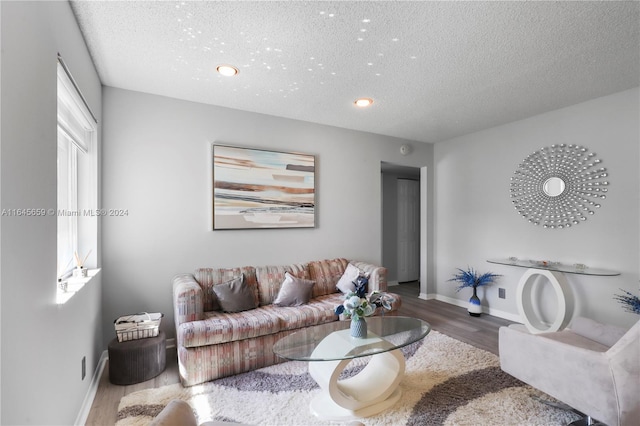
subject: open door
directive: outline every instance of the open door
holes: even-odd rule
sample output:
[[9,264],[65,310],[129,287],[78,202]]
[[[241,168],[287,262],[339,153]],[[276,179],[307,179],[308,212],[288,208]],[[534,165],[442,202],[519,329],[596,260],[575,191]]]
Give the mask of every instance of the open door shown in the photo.
[[397,181],[397,252],[397,263],[398,267],[397,272],[397,281],[401,283],[403,282],[416,281],[420,279],[420,182],[416,180],[399,178]]

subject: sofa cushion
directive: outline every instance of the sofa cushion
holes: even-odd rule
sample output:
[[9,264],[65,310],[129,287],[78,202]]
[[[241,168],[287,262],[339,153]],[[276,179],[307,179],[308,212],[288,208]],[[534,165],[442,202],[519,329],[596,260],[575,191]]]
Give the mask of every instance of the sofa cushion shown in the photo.
[[306,264],[289,264],[291,265],[269,266],[260,266],[255,268],[257,280],[257,285],[259,289],[259,304],[262,306],[272,304],[277,296],[282,284],[286,278],[284,273],[288,272],[295,277],[305,279],[310,279],[308,268]]
[[178,340],[184,347],[196,347],[240,340],[277,333],[280,329],[280,318],[271,311],[260,307],[252,310],[235,313],[205,312],[205,320],[195,321],[182,324],[178,327]]
[[267,310],[280,318],[280,331],[290,330],[336,321],[338,317],[334,312],[335,306],[341,303],[341,294],[335,293],[332,295],[311,299],[309,303],[301,306],[291,307],[280,307],[273,304],[259,308]]
[[216,295],[213,290],[213,286],[227,282],[240,275],[244,275],[244,283],[254,292],[256,299],[258,296],[258,291],[255,268],[250,266],[237,268],[201,268],[196,270],[194,274],[195,279],[203,289],[203,309],[205,312],[210,311],[216,311],[221,309]]
[[321,303],[326,306],[326,308],[331,310],[335,313],[335,308],[339,305],[343,304],[345,295],[341,293],[338,292],[323,296],[319,296],[316,300],[319,303]]
[[344,273],[349,263],[345,258],[338,258],[330,260],[314,261],[309,263],[309,269],[310,279],[316,282],[313,291],[313,297],[328,295],[336,292],[336,285]]
[[248,287],[244,281],[242,274],[240,276],[221,284],[214,285],[212,289],[216,296],[223,312],[240,312],[256,308],[258,305],[258,300],[251,288]]
[[277,306],[300,306],[309,303],[311,296],[313,287],[315,283],[314,281],[298,278],[291,275],[290,273],[286,272],[285,275],[286,277],[273,304]]

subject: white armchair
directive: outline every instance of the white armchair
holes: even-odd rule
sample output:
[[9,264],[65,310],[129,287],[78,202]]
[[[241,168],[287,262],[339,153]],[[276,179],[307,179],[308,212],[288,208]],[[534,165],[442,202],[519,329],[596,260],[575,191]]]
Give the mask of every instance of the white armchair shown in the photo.
[[[149,424],[149,426],[198,426],[198,423],[190,404],[182,400],[173,399],[162,410]],[[231,426],[235,425],[240,426],[243,424],[218,421],[206,421],[208,422],[201,423],[200,426]]]
[[602,325],[586,318],[577,317],[573,320],[569,328],[556,332],[532,334],[523,325],[517,324],[499,328],[499,351],[501,368],[505,372],[563,402],[574,409],[609,426],[624,426],[636,424],[640,418],[640,320],[628,332],[617,327]]

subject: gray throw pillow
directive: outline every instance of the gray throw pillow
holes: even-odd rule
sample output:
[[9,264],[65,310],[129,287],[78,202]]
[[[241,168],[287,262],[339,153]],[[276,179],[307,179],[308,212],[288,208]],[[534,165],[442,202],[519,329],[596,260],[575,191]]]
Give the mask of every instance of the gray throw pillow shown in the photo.
[[258,306],[258,302],[255,297],[254,293],[244,281],[244,275],[233,278],[232,280],[213,286],[213,291],[217,297],[223,312],[227,312],[231,313],[244,311],[256,308]]
[[300,306],[309,302],[312,294],[312,289],[316,282],[314,281],[298,278],[286,272],[285,275],[285,279],[282,284],[278,294],[273,304],[277,306]]

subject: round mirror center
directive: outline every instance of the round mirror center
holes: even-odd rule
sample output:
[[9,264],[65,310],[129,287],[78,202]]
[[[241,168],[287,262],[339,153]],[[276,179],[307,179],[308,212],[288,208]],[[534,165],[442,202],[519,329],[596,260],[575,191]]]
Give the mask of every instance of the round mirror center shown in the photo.
[[563,193],[565,189],[565,182],[561,178],[557,177],[551,177],[544,182],[543,187],[545,194],[551,197],[556,197]]

